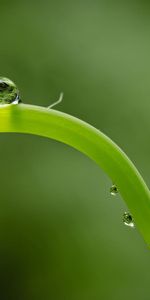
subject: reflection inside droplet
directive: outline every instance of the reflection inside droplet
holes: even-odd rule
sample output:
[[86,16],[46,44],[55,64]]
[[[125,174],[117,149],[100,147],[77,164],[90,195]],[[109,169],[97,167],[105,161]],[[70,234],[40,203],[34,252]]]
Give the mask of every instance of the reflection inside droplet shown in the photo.
[[19,97],[19,95],[17,95],[15,100],[10,103],[13,104],[19,104],[21,101]]

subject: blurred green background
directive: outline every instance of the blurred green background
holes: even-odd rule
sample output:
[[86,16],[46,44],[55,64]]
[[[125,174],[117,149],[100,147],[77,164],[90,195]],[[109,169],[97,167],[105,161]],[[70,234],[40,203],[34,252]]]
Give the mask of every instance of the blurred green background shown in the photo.
[[[0,134],[0,278],[0,299],[33,300],[100,300],[124,300],[128,297],[138,300],[149,300],[150,288],[150,252],[137,230],[126,227],[122,222],[122,215],[127,209],[121,197],[112,197],[109,193],[111,181],[96,164],[82,154],[71,148],[55,141],[35,136],[12,134]],[[15,1],[1,1],[0,16],[1,35],[0,44],[0,73],[16,82],[21,92],[23,102],[47,107],[58,98],[61,91],[64,91],[64,100],[56,109],[69,113],[88,122],[101,130],[114,140],[131,157],[149,186],[150,118],[150,6],[148,1],[100,1],[69,1],[65,0],[57,1],[13,0]]]

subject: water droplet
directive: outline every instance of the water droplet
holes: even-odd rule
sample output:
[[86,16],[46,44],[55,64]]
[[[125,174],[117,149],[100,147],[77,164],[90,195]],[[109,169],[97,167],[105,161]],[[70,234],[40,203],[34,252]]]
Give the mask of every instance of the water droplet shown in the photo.
[[131,214],[127,212],[126,211],[123,215],[123,223],[127,226],[134,228],[135,225],[134,224],[133,218]]
[[114,184],[113,184],[110,189],[110,194],[114,196],[118,193],[118,189],[116,185]]
[[19,92],[17,87],[14,82],[13,82],[9,79],[8,78],[0,77],[0,105],[9,104],[17,104],[21,102],[19,95]]

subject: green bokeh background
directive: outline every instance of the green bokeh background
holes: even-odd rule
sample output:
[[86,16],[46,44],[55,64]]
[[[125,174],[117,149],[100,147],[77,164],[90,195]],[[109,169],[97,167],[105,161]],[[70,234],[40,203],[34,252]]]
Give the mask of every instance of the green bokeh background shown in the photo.
[[[20,300],[100,300],[124,300],[128,297],[138,300],[150,300],[150,252],[138,232],[123,225],[122,215],[127,209],[120,196],[113,197],[108,193],[112,181],[91,160],[75,150],[65,145],[49,139],[19,134],[0,134],[0,274],[0,298]],[[150,6],[148,1],[101,1],[69,1],[65,0],[57,1],[13,0],[15,1],[1,1],[0,16],[0,73],[16,82],[21,92],[23,102],[47,107],[58,98],[61,91],[64,91],[64,100],[56,109],[69,113],[88,122],[101,130],[114,140],[131,157],[149,186],[150,118]]]

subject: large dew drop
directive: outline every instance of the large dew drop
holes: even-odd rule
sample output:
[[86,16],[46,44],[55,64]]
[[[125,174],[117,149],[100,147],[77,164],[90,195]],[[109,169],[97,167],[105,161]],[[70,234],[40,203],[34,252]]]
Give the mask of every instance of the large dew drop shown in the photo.
[[17,87],[14,82],[13,82],[9,79],[8,78],[0,77],[0,105],[11,104],[17,104],[21,102],[19,95],[19,92]]
[[126,211],[123,215],[123,223],[127,226],[134,228],[135,225],[134,224],[133,218],[131,214],[127,212]]
[[110,189],[110,193],[112,196],[116,196],[116,195],[118,192],[117,186],[114,184],[113,184]]

